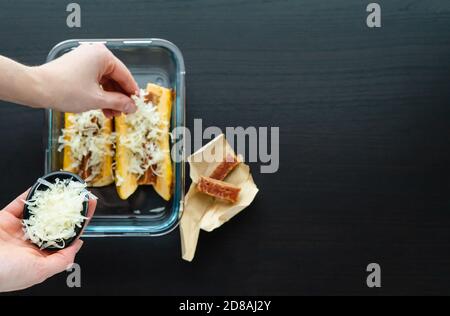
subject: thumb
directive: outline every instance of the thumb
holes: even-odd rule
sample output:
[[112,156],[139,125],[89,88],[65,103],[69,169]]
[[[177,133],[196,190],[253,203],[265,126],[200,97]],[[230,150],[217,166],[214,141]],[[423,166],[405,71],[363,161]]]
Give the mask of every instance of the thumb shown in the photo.
[[127,114],[136,112],[137,108],[134,101],[126,95],[118,92],[104,91],[102,90],[99,94],[101,95],[99,107],[103,109],[116,111],[121,112]]
[[69,265],[73,264],[76,255],[81,248],[83,244],[83,240],[76,240],[71,246],[61,250],[57,252],[47,256],[44,260],[45,269],[46,273],[46,279],[54,275],[64,271],[69,267]]

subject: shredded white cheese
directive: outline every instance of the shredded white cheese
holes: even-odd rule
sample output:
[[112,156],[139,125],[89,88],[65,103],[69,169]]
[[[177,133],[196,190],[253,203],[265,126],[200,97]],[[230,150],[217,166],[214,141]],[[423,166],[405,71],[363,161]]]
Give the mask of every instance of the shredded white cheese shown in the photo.
[[114,155],[114,151],[111,149],[115,142],[115,135],[112,133],[108,134],[104,133],[106,117],[100,109],[73,115],[70,118],[71,122],[71,126],[62,130],[62,135],[59,139],[60,146],[58,151],[62,151],[66,146],[70,147],[74,162],[71,167],[78,170],[81,166],[83,159],[89,156],[87,167],[90,171],[90,176],[84,181],[90,182],[100,174],[105,157]]
[[164,161],[165,153],[159,146],[158,142],[166,132],[164,127],[169,123],[164,121],[161,118],[156,105],[151,102],[146,103],[145,100],[146,91],[142,89],[139,96],[132,96],[138,109],[135,113],[127,115],[125,121],[127,125],[127,134],[120,136],[120,143],[130,151],[132,157],[129,157],[129,164],[128,168],[129,172],[142,176],[150,167],[157,176],[160,172],[160,162]]
[[86,184],[69,180],[62,180],[57,179],[54,184],[46,182],[39,182],[48,187],[46,190],[36,190],[31,199],[24,202],[28,207],[30,214],[29,218],[23,220],[25,236],[42,249],[50,247],[61,248],[65,248],[65,242],[76,235],[76,227],[81,228],[84,222],[87,218],[82,215],[83,207],[83,203],[89,199],[89,193],[86,189]]
[[124,178],[117,174],[116,175],[116,186],[118,187],[122,186],[122,185],[124,182]]

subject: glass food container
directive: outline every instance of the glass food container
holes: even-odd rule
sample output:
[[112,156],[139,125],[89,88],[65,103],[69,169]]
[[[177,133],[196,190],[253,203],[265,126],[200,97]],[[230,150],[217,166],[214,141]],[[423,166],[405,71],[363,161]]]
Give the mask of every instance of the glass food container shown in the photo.
[[[167,202],[160,198],[151,186],[140,186],[136,192],[127,200],[122,200],[117,196],[115,184],[102,188],[91,188],[92,193],[99,198],[97,209],[95,215],[84,233],[84,237],[129,236],[157,236],[167,234],[176,228],[183,209],[185,178],[185,171],[184,162],[173,162],[173,169],[174,184],[172,201]],[[53,60],[77,47],[82,43],[98,42],[103,43],[128,67],[141,88],[145,88],[147,83],[151,82],[172,89],[176,96],[172,109],[171,130],[177,127],[185,127],[185,69],[183,57],[179,49],[169,41],[158,39],[88,39],[86,40],[67,40],[56,45],[49,53],[47,61]],[[62,170],[63,153],[58,151],[58,139],[64,124],[64,114],[56,111],[46,110],[46,146],[45,173]],[[171,149],[181,152],[183,144],[178,141],[172,141]]]

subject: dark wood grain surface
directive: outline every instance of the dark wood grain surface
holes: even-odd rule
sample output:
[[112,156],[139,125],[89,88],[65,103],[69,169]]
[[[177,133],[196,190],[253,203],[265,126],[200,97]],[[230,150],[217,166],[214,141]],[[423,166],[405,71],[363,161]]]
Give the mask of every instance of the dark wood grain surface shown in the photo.
[[[254,178],[261,191],[251,207],[214,233],[202,233],[195,262],[188,264],[180,259],[179,232],[160,238],[88,239],[77,260],[82,268],[82,289],[68,289],[65,284],[66,275],[62,274],[21,294],[165,294],[182,295],[363,294],[450,294],[450,88],[450,1],[378,1],[382,7],[382,29],[368,29],[365,23],[367,1],[289,0],[260,0],[78,1],[82,8],[82,28],[73,30],[66,27],[65,1],[28,1],[4,1],[0,5],[0,53],[28,64],[41,64],[53,45],[68,38],[160,37],[176,43],[184,54],[187,70],[187,120],[191,127],[195,118],[202,118],[205,126],[280,126],[280,171],[271,175],[258,174],[259,164],[253,164]],[[0,203],[4,205],[32,184],[43,171],[43,112],[1,102],[0,107],[1,188]],[[382,270],[382,288],[375,290],[366,287],[366,266],[371,262],[380,263]]]

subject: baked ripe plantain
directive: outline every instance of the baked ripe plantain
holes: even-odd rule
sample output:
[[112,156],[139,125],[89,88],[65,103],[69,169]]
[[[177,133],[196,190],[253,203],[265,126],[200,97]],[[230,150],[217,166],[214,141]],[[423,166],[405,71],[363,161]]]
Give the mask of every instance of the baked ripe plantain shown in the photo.
[[[80,115],[90,115],[87,113],[79,114],[65,113],[64,118],[65,126],[64,131],[66,131],[62,137],[64,141],[60,141],[63,145],[63,170],[78,174],[85,180],[90,187],[101,187],[106,186],[114,182],[113,170],[112,166],[113,160],[113,153],[112,124],[112,120],[102,116],[102,122],[98,124],[97,135],[84,135],[81,130],[76,130],[75,122]],[[81,158],[76,159],[74,155],[74,150],[73,146],[80,146],[80,142],[73,144],[72,138],[75,132],[80,137],[92,138],[88,142],[101,145],[96,156],[101,155],[101,159],[99,159],[99,163],[93,166],[89,163],[93,153],[89,152]],[[104,115],[99,110],[95,116],[91,116],[93,120]],[[95,143],[95,137],[103,138],[101,142]],[[95,167],[95,175],[92,173]]]
[[122,144],[121,137],[122,136],[127,134],[127,126],[125,113],[121,115],[115,118],[115,130],[117,135],[116,146],[116,154],[115,158],[116,162],[116,186],[118,194],[121,199],[125,200],[135,192],[138,187],[138,175],[128,171],[128,167],[130,159],[132,154],[130,150]]
[[[158,136],[155,142],[155,146],[162,155],[156,164],[149,166],[140,174],[130,170],[131,160],[134,154],[127,142],[126,137],[132,127],[124,114],[115,118],[115,127],[117,135],[116,148],[116,185],[118,194],[121,199],[126,199],[136,191],[139,185],[152,185],[157,193],[165,200],[170,200],[172,196],[173,177],[172,164],[170,152],[170,145],[169,130],[171,117],[173,97],[172,90],[153,84],[148,84],[143,97],[145,102],[144,106],[151,106],[147,103],[152,103],[156,110],[159,116],[159,124],[154,128],[158,130]],[[147,158],[152,159],[152,157],[144,157],[144,163]],[[140,144],[140,146],[145,146],[145,144]]]

